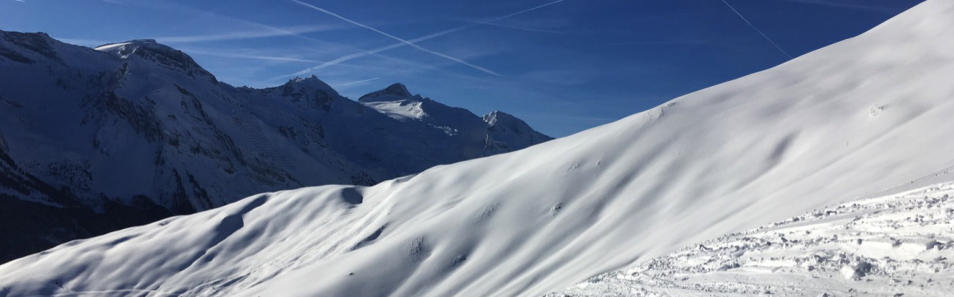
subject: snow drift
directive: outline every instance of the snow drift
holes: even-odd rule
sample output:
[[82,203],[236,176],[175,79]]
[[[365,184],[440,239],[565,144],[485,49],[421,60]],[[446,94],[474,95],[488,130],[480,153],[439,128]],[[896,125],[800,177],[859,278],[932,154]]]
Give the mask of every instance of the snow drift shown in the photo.
[[954,120],[954,83],[954,28],[954,2],[928,1],[860,36],[813,52],[774,68],[684,96],[663,105],[613,123],[511,153],[432,168],[416,175],[390,180],[371,187],[327,186],[257,195],[217,209],[123,230],[84,241],[76,241],[0,266],[0,295],[17,296],[94,292],[100,296],[140,295],[266,296],[538,296],[641,259],[658,256],[682,246],[900,186],[954,164]]

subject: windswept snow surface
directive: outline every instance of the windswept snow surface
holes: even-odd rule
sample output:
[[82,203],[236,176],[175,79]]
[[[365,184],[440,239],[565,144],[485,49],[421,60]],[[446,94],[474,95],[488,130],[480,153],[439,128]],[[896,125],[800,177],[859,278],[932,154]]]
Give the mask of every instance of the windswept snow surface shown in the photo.
[[847,203],[819,210],[742,233],[730,234],[717,239],[686,247],[678,251],[623,270],[599,275],[562,292],[546,295],[554,297],[654,296],[930,296],[947,297],[954,291],[954,183],[944,183],[899,194]]
[[419,174],[387,181],[371,187],[327,186],[256,195],[224,207],[69,243],[0,266],[0,297],[63,294],[121,296],[135,290],[149,296],[535,296],[568,287],[597,274],[662,255],[688,245],[904,185],[952,166],[954,147],[954,104],[954,1],[927,1],[861,36],[819,50],[772,69],[690,94],[661,106],[600,127],[511,153],[434,167]]

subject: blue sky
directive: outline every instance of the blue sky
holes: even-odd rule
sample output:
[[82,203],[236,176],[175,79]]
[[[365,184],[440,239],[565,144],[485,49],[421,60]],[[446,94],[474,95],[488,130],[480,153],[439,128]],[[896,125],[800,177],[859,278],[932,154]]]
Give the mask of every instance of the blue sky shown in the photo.
[[316,75],[350,98],[403,81],[413,92],[481,114],[499,109],[519,116],[543,132],[555,136],[563,136],[615,120],[652,107],[677,96],[770,67],[807,52],[861,33],[920,2],[913,0],[687,0],[429,0],[411,1],[371,0],[165,1],[143,0],[0,0],[0,29],[31,32],[42,31],[64,41],[88,46],[148,37],[187,52],[221,80],[236,85],[263,87],[278,85],[296,75]]

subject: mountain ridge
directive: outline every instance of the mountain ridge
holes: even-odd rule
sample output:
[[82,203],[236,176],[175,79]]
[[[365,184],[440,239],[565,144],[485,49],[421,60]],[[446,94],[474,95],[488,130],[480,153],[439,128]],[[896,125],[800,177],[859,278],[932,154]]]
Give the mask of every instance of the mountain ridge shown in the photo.
[[[294,78],[281,85],[262,89],[235,87],[219,81],[184,52],[151,40],[135,40],[102,45],[94,49],[62,43],[43,33],[0,32],[0,91],[1,119],[0,138],[10,180],[37,179],[39,188],[0,188],[5,198],[40,204],[35,225],[28,221],[6,222],[35,233],[10,231],[0,234],[0,238],[15,238],[39,247],[45,235],[61,227],[86,237],[111,230],[96,226],[94,233],[83,230],[81,220],[63,227],[46,217],[64,216],[62,207],[79,217],[105,216],[107,206],[115,210],[128,207],[142,208],[144,219],[119,225],[115,228],[140,224],[174,214],[191,213],[219,206],[251,194],[310,185],[333,184],[373,184],[382,180],[414,173],[435,165],[486,156],[526,146],[526,141],[506,147],[485,147],[489,126],[447,127],[467,132],[451,135],[422,123],[397,121],[341,94],[315,76]],[[48,245],[76,238],[60,231]],[[0,261],[26,254],[0,254]]]

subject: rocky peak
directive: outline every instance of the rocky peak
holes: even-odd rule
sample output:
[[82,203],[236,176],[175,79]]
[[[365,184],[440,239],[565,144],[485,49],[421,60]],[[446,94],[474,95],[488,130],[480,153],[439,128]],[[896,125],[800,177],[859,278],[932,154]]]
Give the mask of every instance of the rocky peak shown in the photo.
[[488,147],[492,147],[509,150],[514,148],[512,144],[519,144],[517,147],[527,146],[553,139],[552,138],[535,130],[522,120],[510,114],[500,111],[494,111],[481,117],[487,126],[488,136]]
[[96,47],[95,50],[111,54],[123,60],[129,60],[135,58],[153,62],[160,65],[186,72],[189,76],[194,76],[198,74],[206,75],[211,77],[212,75],[196,63],[190,56],[183,52],[159,43],[152,39],[140,39],[122,42],[107,44]]
[[408,90],[405,85],[399,83],[395,83],[381,90],[375,91],[360,97],[358,102],[394,101],[405,99],[413,96]]
[[283,85],[283,87],[288,87],[304,91],[320,90],[334,92],[333,88],[324,82],[319,79],[314,75],[309,76],[311,77],[296,77],[290,80]]
[[312,105],[312,107],[319,107],[327,111],[330,107],[331,102],[336,98],[340,96],[333,88],[313,75],[309,77],[297,77],[290,80],[280,87],[281,95],[286,97],[290,97],[293,102],[302,102],[306,104]]

